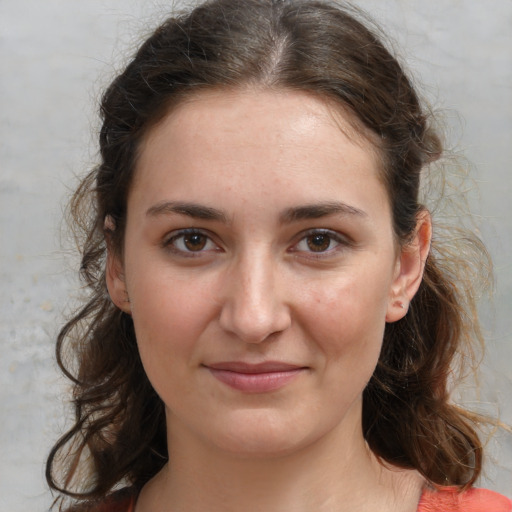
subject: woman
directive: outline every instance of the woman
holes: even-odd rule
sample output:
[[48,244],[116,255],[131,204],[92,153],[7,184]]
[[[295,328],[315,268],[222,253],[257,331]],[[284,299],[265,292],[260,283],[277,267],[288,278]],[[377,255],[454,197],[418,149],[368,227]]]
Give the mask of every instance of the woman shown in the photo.
[[[442,145],[403,70],[352,7],[318,1],[214,0],[161,25],[102,97],[101,164],[83,181],[71,202],[76,221],[85,233],[81,271],[90,289],[90,300],[62,330],[56,347],[60,365],[75,385],[76,424],[53,448],[46,471],[51,487],[78,500],[75,510],[192,511],[486,510],[511,511],[511,502],[495,493],[471,488],[482,466],[482,447],[475,430],[478,418],[450,403],[448,385],[455,357],[470,351],[471,343],[480,339],[466,263],[469,249],[486,259],[478,239],[456,259],[436,242],[431,215],[418,199],[421,170],[442,156]],[[69,361],[69,352],[76,356],[76,369]]]

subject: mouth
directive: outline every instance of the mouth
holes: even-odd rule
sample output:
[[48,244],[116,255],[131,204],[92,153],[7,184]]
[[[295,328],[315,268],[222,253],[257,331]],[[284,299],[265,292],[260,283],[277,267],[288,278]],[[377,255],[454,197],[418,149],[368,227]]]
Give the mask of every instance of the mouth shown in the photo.
[[307,370],[307,368],[292,364],[270,361],[256,364],[252,364],[236,361],[231,361],[205,365],[214,378],[226,385],[236,390],[248,393],[262,393],[275,391],[285,386],[301,374]]

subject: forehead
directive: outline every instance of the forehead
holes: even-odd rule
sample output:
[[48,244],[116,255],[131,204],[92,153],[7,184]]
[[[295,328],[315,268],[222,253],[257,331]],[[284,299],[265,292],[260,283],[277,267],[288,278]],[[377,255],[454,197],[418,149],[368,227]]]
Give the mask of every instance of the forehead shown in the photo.
[[153,190],[154,194],[162,191],[165,183],[177,190],[209,193],[220,183],[228,187],[246,187],[249,181],[255,192],[279,185],[295,190],[306,200],[309,192],[346,188],[349,183],[356,181],[360,187],[365,181],[380,182],[380,153],[368,134],[362,134],[355,119],[333,103],[303,92],[246,89],[230,91],[218,90],[199,93],[181,102],[150,130],[141,144],[133,189],[142,185]]
[[[295,136],[300,129],[319,122],[328,124],[340,131],[355,144],[364,145],[368,151],[373,151],[376,157],[380,159],[380,141],[376,134],[369,130],[348,107],[327,96],[323,97],[312,92],[280,88],[272,89],[255,86],[232,88],[219,88],[207,89],[183,95],[176,103],[172,103],[166,114],[160,117],[158,122],[149,129],[144,138],[142,146],[154,137],[159,127],[175,123],[180,126],[183,136],[187,136],[186,129],[196,123],[198,128],[207,128],[203,131],[196,131],[191,135],[198,136],[209,134],[208,126],[213,129],[211,122],[222,121],[227,129],[230,120],[234,122],[251,118],[276,128],[281,128],[284,133],[288,131]],[[233,134],[239,134],[240,130],[233,126]],[[274,115],[279,111],[280,117]],[[209,124],[201,127],[201,123]]]

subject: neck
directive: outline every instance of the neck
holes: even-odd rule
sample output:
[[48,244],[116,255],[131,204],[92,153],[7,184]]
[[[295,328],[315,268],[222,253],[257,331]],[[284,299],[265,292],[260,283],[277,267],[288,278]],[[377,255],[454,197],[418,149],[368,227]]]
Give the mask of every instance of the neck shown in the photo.
[[[169,440],[170,465],[166,466],[143,490],[138,502],[136,512],[154,511],[163,512],[236,512],[278,511],[297,512],[339,512],[345,510],[389,510],[404,512],[415,511],[421,493],[422,481],[415,472],[392,469],[381,464],[368,448],[363,437],[360,422],[346,421],[343,429],[336,429],[315,442],[292,453],[273,456],[258,457],[229,453],[188,438],[184,432],[171,433]],[[180,443],[173,443],[173,438],[180,438]]]

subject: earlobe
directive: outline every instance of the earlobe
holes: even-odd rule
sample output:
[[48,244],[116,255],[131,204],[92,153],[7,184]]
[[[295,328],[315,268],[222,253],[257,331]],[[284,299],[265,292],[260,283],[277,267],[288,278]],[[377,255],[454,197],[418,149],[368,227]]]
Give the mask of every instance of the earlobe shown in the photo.
[[397,262],[396,274],[391,288],[386,317],[386,323],[394,322],[404,317],[407,313],[410,303],[417,291],[420,285],[422,280],[426,262],[430,249],[432,234],[432,225],[430,213],[426,210],[422,210],[417,217],[416,227],[413,239],[407,244],[401,247],[399,256]]

